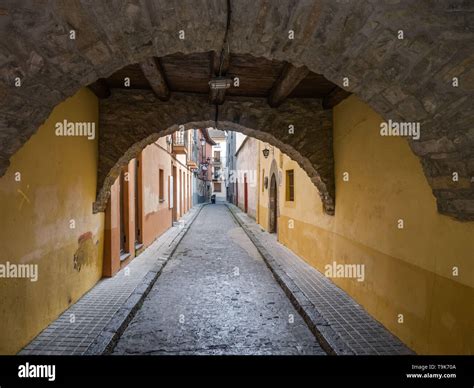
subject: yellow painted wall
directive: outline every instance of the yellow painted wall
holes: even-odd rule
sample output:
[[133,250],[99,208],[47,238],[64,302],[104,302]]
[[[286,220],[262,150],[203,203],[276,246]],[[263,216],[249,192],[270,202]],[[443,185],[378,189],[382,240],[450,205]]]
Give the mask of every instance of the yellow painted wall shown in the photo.
[[[92,215],[92,205],[95,199],[98,156],[98,100],[88,89],[82,89],[77,94],[58,105],[38,131],[12,158],[8,171],[0,180],[0,263],[38,264],[38,281],[33,283],[28,279],[0,278],[0,354],[15,354],[72,303],[78,299],[100,279],[102,270],[103,232],[104,225],[103,213]],[[96,123],[96,135],[94,140],[89,140],[85,137],[55,137],[55,123],[65,119],[72,121],[92,121]],[[21,182],[15,182],[15,172],[21,172]],[[71,219],[75,220],[75,229],[70,228]]]
[[[334,217],[325,215],[317,191],[303,171],[285,155],[281,164],[279,151],[275,150],[275,158],[281,167],[283,182],[280,191],[279,240],[323,273],[325,265],[335,261],[339,264],[365,264],[365,282],[359,282],[354,279],[333,279],[335,283],[348,292],[371,314],[415,351],[421,354],[474,354],[474,223],[463,223],[437,213],[435,199],[423,173],[421,165],[403,138],[379,136],[381,117],[354,95],[334,108],[334,141],[336,188],[336,213]],[[285,170],[295,168],[295,203],[284,202]],[[262,194],[260,189],[259,219],[262,226],[267,227],[268,189]],[[271,160],[260,157],[260,174],[263,167],[268,173]],[[397,228],[397,219],[404,219],[405,228],[401,230]],[[459,277],[452,276],[452,266],[459,266]],[[404,314],[404,324],[397,323],[398,314]],[[343,172],[349,172],[349,182],[343,182]],[[294,229],[287,228],[290,218],[296,223]]]

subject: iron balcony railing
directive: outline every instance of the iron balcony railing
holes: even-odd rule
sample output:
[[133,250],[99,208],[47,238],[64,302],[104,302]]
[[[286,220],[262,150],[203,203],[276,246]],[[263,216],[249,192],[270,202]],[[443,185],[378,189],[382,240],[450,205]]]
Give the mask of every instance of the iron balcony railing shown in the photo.
[[181,130],[176,132],[173,141],[174,139],[174,145],[179,146],[187,146],[187,136],[185,136],[185,131],[181,131]]

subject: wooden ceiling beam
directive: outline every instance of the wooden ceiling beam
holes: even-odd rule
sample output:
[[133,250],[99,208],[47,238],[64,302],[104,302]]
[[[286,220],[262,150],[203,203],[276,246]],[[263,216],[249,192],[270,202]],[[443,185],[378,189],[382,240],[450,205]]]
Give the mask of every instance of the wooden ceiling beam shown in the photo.
[[222,64],[222,68],[221,65],[221,52],[211,51],[210,56],[211,54],[211,76],[217,76],[224,75],[228,72],[230,64],[230,57],[226,50],[224,50]]
[[99,78],[93,83],[89,85],[88,86],[89,89],[100,99],[108,98],[111,94],[111,92],[107,82],[104,78]]
[[167,101],[170,97],[170,91],[168,87],[164,73],[160,64],[154,57],[150,57],[144,61],[139,64],[142,71],[145,77],[148,81],[153,91],[158,98],[163,101]]
[[[229,69],[230,63],[230,55],[225,49],[222,54],[220,52],[212,51],[210,53],[210,71],[211,79],[215,77],[221,76],[225,76]],[[225,98],[226,89],[210,89],[209,100],[211,104],[215,104],[220,105],[224,102]]]
[[283,103],[283,102],[305,77],[309,74],[309,70],[304,66],[300,67],[296,67],[289,63],[287,63],[284,67],[280,76],[273,86],[268,98],[268,102],[271,107],[277,107]]
[[219,105],[223,104],[223,103],[225,99],[225,94],[226,90],[224,89],[210,89],[210,94],[209,99],[211,104],[215,104]]
[[343,100],[348,97],[351,93],[337,86],[328,94],[328,95],[323,98],[322,104],[324,109],[331,109]]

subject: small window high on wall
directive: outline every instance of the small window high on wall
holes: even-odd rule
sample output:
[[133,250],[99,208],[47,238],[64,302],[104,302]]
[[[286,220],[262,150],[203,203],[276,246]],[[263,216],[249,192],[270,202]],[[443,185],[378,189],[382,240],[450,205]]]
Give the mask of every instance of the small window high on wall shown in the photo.
[[294,170],[286,170],[286,201],[294,201]]

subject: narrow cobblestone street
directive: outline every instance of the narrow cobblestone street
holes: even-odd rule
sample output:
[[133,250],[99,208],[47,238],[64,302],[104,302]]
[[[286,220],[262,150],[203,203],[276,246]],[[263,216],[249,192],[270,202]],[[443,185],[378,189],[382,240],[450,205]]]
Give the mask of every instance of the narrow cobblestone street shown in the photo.
[[291,354],[324,354],[313,335],[275,280],[254,246],[243,230],[235,221],[225,205],[218,204],[205,206],[181,242],[139,310],[117,343],[113,353],[118,354]]
[[409,386],[473,386],[474,315],[474,0],[391,1],[357,0],[192,0],[41,1],[0,1],[0,347],[0,388],[22,386],[116,385],[173,376],[254,376],[298,378],[312,376],[317,383]]

